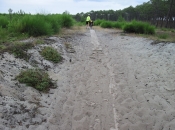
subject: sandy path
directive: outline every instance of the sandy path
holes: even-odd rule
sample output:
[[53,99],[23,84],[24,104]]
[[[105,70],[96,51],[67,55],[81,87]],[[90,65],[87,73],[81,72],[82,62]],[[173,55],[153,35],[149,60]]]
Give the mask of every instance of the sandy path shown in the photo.
[[[104,35],[99,35],[102,39],[102,44],[106,47],[106,51],[109,52],[109,57],[112,57],[111,62],[114,67],[114,71],[116,83],[116,96],[115,100],[116,110],[119,115],[119,119],[118,121],[119,125],[119,129],[124,130],[164,130],[175,129],[175,102],[174,93],[175,85],[174,87],[175,82],[174,78],[175,78],[174,72],[173,72],[175,64],[174,59],[175,54],[173,50],[175,46],[174,44],[165,45],[161,44],[154,46],[150,45],[150,41],[146,39],[140,38],[123,36],[111,35],[105,40]],[[106,41],[110,39],[110,42]]]
[[52,109],[51,114],[47,123],[47,129],[52,130],[133,130],[175,130],[175,98],[174,94],[175,86],[175,74],[174,72],[175,62],[174,58],[175,54],[175,45],[171,44],[163,45],[164,44],[154,45],[149,44],[153,41],[143,38],[131,37],[127,36],[123,36],[115,30],[104,29],[103,31],[97,29],[95,30],[87,30],[84,35],[79,35],[73,44],[76,51],[76,54],[70,56],[72,61],[68,60],[62,66],[67,66],[58,74],[59,89],[55,90],[54,94],[52,97],[54,101],[53,105],[51,105]]
[[[100,48],[97,37],[94,36],[95,32],[91,32],[91,36],[89,31],[83,40],[76,48],[77,55],[76,58],[77,58],[75,63],[71,65],[70,76],[69,74],[70,82],[70,92],[67,97],[67,99],[63,107],[63,113],[62,117],[63,117],[60,129],[64,129],[66,130],[70,129],[81,130],[92,130],[109,129],[114,127],[114,121],[112,101],[112,97],[109,92],[109,88],[110,80],[107,64],[108,60],[103,52]],[[72,59],[73,63],[75,59]]]

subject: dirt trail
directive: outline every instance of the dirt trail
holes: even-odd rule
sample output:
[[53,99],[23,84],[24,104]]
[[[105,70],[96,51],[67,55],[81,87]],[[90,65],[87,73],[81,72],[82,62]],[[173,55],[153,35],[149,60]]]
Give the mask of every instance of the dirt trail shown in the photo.
[[54,107],[50,121],[49,129],[72,130],[175,130],[175,102],[174,89],[175,91],[174,83],[175,73],[172,72],[175,66],[174,54],[175,47],[174,43],[166,45],[159,44],[154,46],[150,44],[152,41],[144,38],[125,36],[115,30],[104,29],[103,31],[96,29],[94,30],[87,30],[84,35],[79,36],[74,42],[74,47],[77,53],[72,57],[71,62],[67,63],[68,68],[66,72],[67,78],[62,78],[63,83],[55,97],[62,94],[60,102],[57,100]]
[[[113,107],[114,103],[112,95],[112,89],[114,83],[110,79],[112,75],[111,70],[112,69],[109,64],[110,60],[101,48],[100,44],[94,30],[90,30],[90,32],[87,32],[85,36],[83,36],[82,41],[80,40],[78,44],[74,47],[77,53],[76,52],[75,60],[73,57],[70,67],[70,71],[68,75],[69,82],[68,86],[69,92],[66,96],[65,102],[63,104],[62,113],[63,114],[59,115],[53,114],[57,117],[53,118],[56,120],[61,116],[62,118],[59,123],[59,128],[63,130],[73,129],[78,130],[99,130],[104,129],[113,130],[118,129],[115,126]],[[59,109],[55,108],[55,110],[57,113]],[[65,83],[63,88],[66,86]],[[59,122],[55,121],[57,125],[57,123]],[[54,107],[58,107],[57,105]],[[58,126],[56,126],[54,129]]]

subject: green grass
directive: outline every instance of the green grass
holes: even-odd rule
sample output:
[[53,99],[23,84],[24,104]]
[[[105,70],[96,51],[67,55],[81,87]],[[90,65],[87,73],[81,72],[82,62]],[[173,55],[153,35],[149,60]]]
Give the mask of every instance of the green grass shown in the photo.
[[51,79],[49,78],[48,74],[41,70],[37,69],[29,69],[24,71],[22,71],[18,76],[17,75],[15,79],[19,81],[21,83],[25,83],[25,84],[34,88],[40,91],[47,91],[49,88],[54,86]]
[[[73,26],[74,25],[74,21],[72,17],[70,15],[66,14],[50,14],[46,15],[42,14],[32,15],[28,14],[22,15],[12,14],[12,18],[10,19],[9,20],[9,15],[4,16],[0,16],[0,27],[7,30],[8,34],[7,36],[12,37],[10,36],[14,37],[25,34],[25,35],[37,37],[40,36],[50,35],[57,34],[60,32],[61,28],[69,28]],[[7,39],[9,39],[8,37]]]
[[161,39],[167,39],[169,37],[168,34],[164,33],[165,34],[158,34],[157,37]]
[[53,62],[56,63],[60,62],[62,59],[61,55],[57,52],[58,51],[51,47],[46,47],[43,49],[42,50],[40,53],[45,59]]

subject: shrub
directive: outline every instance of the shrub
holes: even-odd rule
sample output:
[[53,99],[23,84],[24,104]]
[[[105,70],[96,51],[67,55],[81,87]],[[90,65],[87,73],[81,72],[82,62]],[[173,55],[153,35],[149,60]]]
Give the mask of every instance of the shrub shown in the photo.
[[124,25],[123,30],[126,32],[135,32],[135,31],[134,27],[132,23],[128,23]]
[[60,15],[61,14],[45,15],[41,14],[33,15],[26,14],[19,17],[14,17],[8,24],[8,30],[10,33],[19,34],[27,34],[30,36],[34,36],[34,37],[46,35],[50,35],[54,34],[59,33],[60,29],[63,27],[71,28],[69,27],[73,26],[74,22],[73,18],[69,15],[68,14],[64,14]]
[[22,29],[22,33],[27,33],[31,36],[37,36],[46,35],[50,35],[54,32],[53,31],[51,23],[47,22],[46,21],[44,18],[46,16],[39,15],[35,15],[37,16],[27,16],[22,19],[21,24],[23,28]]
[[147,26],[144,31],[145,34],[155,34],[155,27],[150,25],[147,25]]
[[61,21],[62,27],[71,28],[69,27],[73,26],[73,18],[68,14],[62,14],[61,17]]
[[8,24],[8,20],[7,17],[3,16],[0,16],[0,27],[5,28],[6,28]]
[[24,25],[22,25],[20,20],[14,21],[16,20],[12,20],[8,25],[8,30],[10,33],[14,33],[16,35],[20,33],[22,33],[22,31],[24,27]]
[[117,21],[118,22],[125,22],[125,19],[120,15]]
[[18,76],[17,75],[15,79],[19,81],[20,83],[24,83],[29,86],[33,87],[38,90],[41,91],[45,91],[49,88],[53,86],[53,84],[47,73],[44,72],[44,71],[37,69],[30,69],[23,71],[22,71]]
[[0,44],[5,42],[7,40],[7,36],[8,34],[7,30],[1,27],[0,28]]
[[102,22],[106,21],[104,20],[98,19],[94,21],[94,26],[99,26]]
[[58,51],[51,47],[45,47],[41,52],[40,54],[47,60],[51,61],[55,63],[57,63],[61,61],[62,59],[61,55],[57,52]]
[[124,24],[125,26],[125,22],[114,22],[112,26],[115,28],[123,29],[122,28]]
[[132,33],[133,31],[133,33],[148,34],[155,34],[155,27],[150,25],[151,24],[149,24],[145,22],[134,21],[136,20],[133,21],[130,23],[125,24],[123,28],[124,31],[127,32]]
[[61,17],[57,17],[56,15],[47,15],[45,18],[47,22],[51,24],[51,28],[52,28],[54,33],[58,33],[60,31],[61,25]]
[[101,27],[106,28],[112,28],[113,25],[112,22],[108,21],[103,21],[100,25]]

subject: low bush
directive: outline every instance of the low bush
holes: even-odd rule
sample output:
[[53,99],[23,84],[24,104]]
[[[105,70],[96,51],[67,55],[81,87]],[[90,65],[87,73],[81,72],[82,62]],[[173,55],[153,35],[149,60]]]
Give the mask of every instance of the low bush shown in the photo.
[[112,26],[115,28],[117,28],[122,29],[122,28],[125,24],[125,22],[114,22]]
[[113,23],[110,21],[104,21],[99,25],[103,28],[112,28],[113,27]]
[[129,22],[131,23],[126,23],[123,28],[124,31],[127,32],[131,33],[146,34],[155,34],[155,27],[150,25],[149,23],[137,21],[133,20],[135,21]]
[[46,22],[50,23],[52,29],[54,33],[59,33],[61,28],[61,17],[54,15],[48,15],[45,17],[46,21]]
[[0,28],[0,44],[6,42],[7,40],[8,33],[7,30],[1,27]]
[[144,31],[145,34],[155,34],[155,26],[147,25],[147,26]]
[[5,28],[8,26],[8,21],[7,17],[3,16],[0,16],[0,27]]
[[94,21],[94,26],[100,26],[101,23],[105,21],[105,20],[98,19]]
[[68,14],[62,14],[61,17],[61,21],[62,27],[71,28],[69,27],[73,26],[73,24],[74,22],[72,17]]
[[20,83],[24,83],[29,86],[33,87],[38,90],[41,91],[45,91],[51,87],[53,87],[53,85],[52,81],[49,77],[48,74],[41,70],[37,69],[29,69],[24,71],[22,71],[18,76],[17,75],[15,79],[19,81]]
[[27,33],[31,36],[39,36],[46,35],[50,35],[54,32],[53,31],[51,23],[47,22],[46,21],[44,18],[46,16],[39,15],[37,15],[32,17],[30,16],[26,16],[22,19],[21,23],[22,27],[23,27],[21,31],[23,32],[21,33]]
[[124,31],[127,32],[135,32],[134,25],[131,23],[126,23],[123,28]]
[[40,53],[45,59],[53,62],[56,63],[60,62],[62,59],[61,55],[57,52],[58,51],[51,47],[45,47]]

